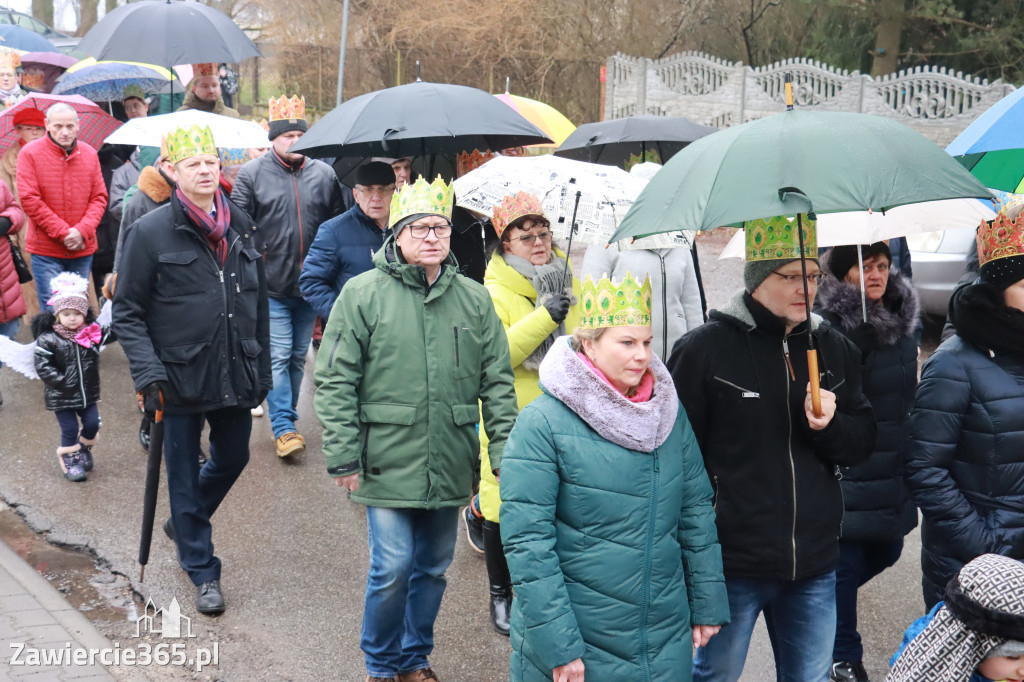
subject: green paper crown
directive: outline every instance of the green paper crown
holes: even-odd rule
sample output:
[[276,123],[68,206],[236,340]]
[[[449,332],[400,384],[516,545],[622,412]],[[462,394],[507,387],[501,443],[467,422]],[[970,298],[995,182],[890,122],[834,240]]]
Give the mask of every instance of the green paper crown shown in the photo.
[[163,138],[162,147],[166,152],[168,160],[173,164],[188,158],[203,154],[219,156],[210,127],[193,126],[187,130],[178,128]]
[[428,184],[421,175],[414,183],[408,183],[393,194],[390,208],[389,223],[389,229],[402,219],[411,215],[420,214],[430,214],[442,216],[451,221],[454,199],[453,185],[445,183],[439,174],[434,181]]
[[582,286],[581,297],[581,319],[580,328],[591,329],[632,326],[651,326],[652,292],[649,275],[640,285],[627,271],[626,277],[617,285],[608,278],[603,277],[595,284],[591,276],[586,277]]
[[[744,222],[746,253],[746,262],[777,260],[795,260],[801,257],[799,243],[798,220],[780,216]],[[803,228],[804,258],[817,259],[816,221],[802,214],[799,218]]]

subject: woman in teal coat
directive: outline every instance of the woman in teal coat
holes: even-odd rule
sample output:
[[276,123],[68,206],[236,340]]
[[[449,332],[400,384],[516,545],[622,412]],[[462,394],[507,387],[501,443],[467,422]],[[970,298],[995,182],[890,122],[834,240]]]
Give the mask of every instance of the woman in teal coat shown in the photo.
[[620,285],[586,278],[581,297],[582,322],[572,336],[557,339],[539,369],[543,395],[524,408],[508,439],[501,468],[502,537],[514,588],[511,628],[511,682],[581,682],[585,680],[690,681],[693,647],[704,645],[730,618],[712,505],[712,492],[694,436],[663,363],[652,352],[650,281],[640,285],[628,275]]

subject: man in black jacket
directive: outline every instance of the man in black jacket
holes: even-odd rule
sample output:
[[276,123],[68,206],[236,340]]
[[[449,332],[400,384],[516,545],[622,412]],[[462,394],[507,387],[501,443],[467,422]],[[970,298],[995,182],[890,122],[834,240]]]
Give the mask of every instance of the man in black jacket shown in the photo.
[[[828,679],[836,621],[835,576],[843,506],[837,467],[857,464],[869,456],[876,436],[872,410],[861,390],[859,351],[850,342],[815,315],[808,330],[805,285],[812,303],[820,276],[812,221],[805,220],[806,278],[802,270],[795,226],[782,218],[748,224],[745,289],[721,310],[712,311],[708,322],[677,341],[668,365],[700,446],[715,493],[716,516],[732,619],[694,658],[694,681],[736,681],[741,675],[754,622],[763,611],[771,636],[779,679],[821,682]],[[806,353],[811,332],[816,339],[821,385],[821,417],[812,410]]]
[[[180,564],[197,587],[196,608],[201,614],[219,614],[226,608],[219,584],[221,563],[213,553],[211,517],[249,460],[250,409],[261,403],[271,386],[267,283],[251,219],[219,190],[219,159],[210,130],[194,126],[189,131],[178,129],[165,140],[169,159],[173,164],[179,182],[168,203],[140,219],[127,236],[113,304],[113,323],[129,362],[136,389],[142,393],[147,413],[164,408],[164,447],[171,511],[163,530],[177,543]],[[199,468],[200,437],[204,423],[210,423],[210,460]]]
[[344,211],[341,186],[333,169],[323,162],[289,151],[307,130],[304,99],[283,97],[270,99],[270,152],[241,166],[231,193],[231,199],[253,217],[258,227],[258,247],[262,252],[267,273],[271,322],[271,360],[274,386],[266,399],[278,456],[284,458],[305,449],[305,440],[296,428],[298,396],[304,373],[305,360],[317,314],[300,294],[299,276],[305,258],[321,224]]

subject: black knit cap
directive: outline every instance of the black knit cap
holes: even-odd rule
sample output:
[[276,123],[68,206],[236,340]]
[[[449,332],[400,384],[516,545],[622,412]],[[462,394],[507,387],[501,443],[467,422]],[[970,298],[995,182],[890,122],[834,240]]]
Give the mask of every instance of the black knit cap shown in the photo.
[[990,260],[979,268],[979,276],[981,281],[989,283],[1000,291],[1004,291],[1010,286],[1024,279],[1024,255],[1018,255]]
[[379,185],[385,186],[394,184],[396,181],[396,177],[391,165],[380,161],[371,161],[360,166],[356,172],[356,184],[364,186]]
[[[844,281],[846,276],[852,268],[858,264],[857,245],[834,246],[829,252],[828,268],[838,281]],[[891,251],[885,242],[877,242],[872,244],[861,246],[862,258],[865,261],[877,255],[883,255],[891,265],[892,261]]]
[[268,136],[271,141],[283,133],[295,130],[305,132],[308,130],[308,125],[305,119],[283,119],[269,122],[269,129]]

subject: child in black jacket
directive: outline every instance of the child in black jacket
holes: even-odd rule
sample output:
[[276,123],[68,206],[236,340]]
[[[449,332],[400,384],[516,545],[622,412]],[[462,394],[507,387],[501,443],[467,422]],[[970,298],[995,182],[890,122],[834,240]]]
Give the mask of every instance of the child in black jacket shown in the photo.
[[61,430],[61,445],[56,451],[65,478],[74,482],[85,481],[93,466],[92,446],[96,441],[99,425],[98,401],[100,396],[99,361],[98,353],[104,334],[94,319],[88,303],[86,280],[73,273],[61,273],[50,282],[53,295],[50,302],[55,313],[44,312],[33,319],[32,329],[37,341],[34,356],[36,371],[45,385],[45,408],[54,412]]

